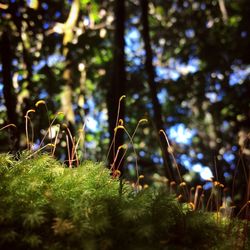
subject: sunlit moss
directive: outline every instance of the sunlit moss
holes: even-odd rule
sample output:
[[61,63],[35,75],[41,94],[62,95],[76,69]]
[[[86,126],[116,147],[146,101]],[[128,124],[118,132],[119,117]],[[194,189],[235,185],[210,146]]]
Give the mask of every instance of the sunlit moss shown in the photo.
[[[199,211],[195,211],[193,203],[179,203],[175,193],[170,194],[166,189],[154,189],[136,183],[132,185],[119,179],[120,173],[112,176],[110,170],[101,164],[86,162],[74,168],[69,168],[47,155],[36,154],[30,157],[30,151],[23,151],[16,160],[11,154],[0,154],[0,198],[1,202],[0,213],[0,249],[89,249],[89,244],[93,245],[93,249],[102,249],[104,241],[109,249],[229,249],[238,244],[244,249],[246,241],[245,223],[232,220],[230,218],[218,217],[216,213],[207,213]],[[172,190],[177,186],[175,182],[170,182]],[[143,180],[144,176],[140,175],[137,180]],[[239,242],[237,236],[241,237]]]

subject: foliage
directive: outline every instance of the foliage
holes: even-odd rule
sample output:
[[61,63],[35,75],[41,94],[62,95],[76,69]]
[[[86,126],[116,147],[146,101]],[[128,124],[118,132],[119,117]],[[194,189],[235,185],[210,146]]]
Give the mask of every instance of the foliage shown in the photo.
[[0,196],[1,203],[0,212],[0,249],[144,249],[223,249],[224,239],[230,245],[231,241],[224,234],[228,228],[222,223],[217,223],[212,214],[192,211],[188,204],[181,204],[164,189],[155,190],[151,189],[145,189],[139,192],[129,184],[111,176],[110,171],[101,164],[86,162],[75,168],[71,169],[66,167],[47,155],[38,155],[27,160],[28,153],[24,152],[16,159],[8,154],[0,154],[0,179],[1,183]]
[[[165,129],[170,129],[180,124],[194,131],[194,135],[188,144],[176,145],[178,163],[188,168],[197,163],[211,168],[215,176],[215,164],[220,182],[231,182],[237,163],[237,149],[243,149],[243,156],[248,165],[249,155],[247,142],[243,143],[249,131],[249,56],[246,52],[249,47],[249,5],[247,0],[235,1],[215,1],[177,0],[173,1],[151,0],[149,4],[148,18],[156,77],[155,79],[161,105]],[[114,19],[114,1],[88,1],[82,0],[66,1],[25,1],[17,0],[0,3],[0,30],[1,42],[8,41],[7,47],[10,52],[5,55],[3,50],[0,61],[0,121],[1,127],[14,122],[20,129],[20,135],[17,139],[19,149],[25,144],[22,130],[24,126],[23,117],[35,102],[42,98],[47,102],[49,113],[39,112],[39,119],[33,123],[38,136],[48,125],[47,115],[51,119],[53,113],[65,109],[64,101],[67,96],[68,110],[73,109],[73,120],[75,131],[89,118],[97,120],[96,129],[87,126],[86,144],[91,145],[91,150],[87,151],[88,158],[102,160],[108,146],[107,109],[108,92],[114,98],[111,86],[113,51],[116,46],[113,42],[115,24],[119,21]],[[147,73],[143,68],[145,57],[142,41],[141,7],[138,1],[126,1],[126,65],[127,83],[126,87],[127,105],[125,120],[129,122],[132,131],[138,120],[143,117],[150,118],[153,112],[147,81]],[[143,172],[157,171],[162,174],[160,148],[153,132],[152,119],[147,119],[152,121],[138,135],[134,145],[139,152],[139,164]],[[73,2],[79,4],[79,8],[75,15],[74,27],[66,25]],[[65,138],[59,138],[60,148],[59,157],[65,157]],[[10,137],[10,143],[1,143],[0,148],[1,152],[12,150],[9,146],[14,144]],[[0,133],[1,142],[8,140],[6,134]],[[236,184],[245,191],[245,185],[242,181]],[[65,78],[69,68],[71,78]],[[7,81],[3,68],[9,77]],[[146,165],[154,165],[149,170]],[[185,158],[190,162],[187,166]],[[66,112],[67,117],[71,112]],[[172,143],[176,144],[173,137]],[[64,51],[68,51],[66,57]],[[66,32],[70,38],[66,37]]]

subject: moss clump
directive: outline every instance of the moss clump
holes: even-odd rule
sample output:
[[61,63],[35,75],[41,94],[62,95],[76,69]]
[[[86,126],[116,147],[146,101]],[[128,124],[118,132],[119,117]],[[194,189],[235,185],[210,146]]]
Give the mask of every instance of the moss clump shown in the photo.
[[175,198],[163,190],[148,189],[136,193],[130,185],[121,183],[119,179],[111,177],[110,171],[101,164],[86,162],[76,168],[70,169],[47,155],[39,155],[31,159],[24,155],[15,161],[11,155],[3,154],[0,158],[0,249],[82,249],[86,250],[125,249],[220,249],[225,234],[222,225],[218,225],[210,214],[191,211],[188,207],[177,202]]

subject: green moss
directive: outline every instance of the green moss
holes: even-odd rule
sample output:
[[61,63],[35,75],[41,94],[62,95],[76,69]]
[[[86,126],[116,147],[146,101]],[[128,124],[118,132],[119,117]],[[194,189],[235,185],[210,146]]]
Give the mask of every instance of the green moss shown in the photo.
[[228,225],[218,223],[211,214],[191,211],[187,205],[178,203],[174,197],[170,195],[164,190],[149,189],[137,192],[129,184],[123,183],[117,178],[112,178],[109,170],[101,164],[86,162],[76,168],[70,169],[47,155],[37,155],[29,160],[25,151],[17,161],[9,154],[0,155],[0,199],[1,203],[0,210],[0,249],[9,249],[98,249],[153,249],[223,249],[225,238],[229,248],[232,243],[226,236]]

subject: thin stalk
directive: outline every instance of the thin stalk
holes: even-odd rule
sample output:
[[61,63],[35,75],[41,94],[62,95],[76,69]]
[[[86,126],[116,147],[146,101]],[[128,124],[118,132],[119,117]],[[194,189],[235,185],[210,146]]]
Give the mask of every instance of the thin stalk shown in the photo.
[[15,124],[9,124],[5,126],[1,128],[0,127],[0,131],[5,129],[9,127],[13,127],[17,128]]
[[243,207],[242,205],[242,207],[238,213],[237,213],[236,217],[238,217],[243,211],[246,207],[248,207],[249,204],[250,206],[250,201],[247,201],[244,205]]
[[[68,137],[66,133],[67,151],[68,149],[69,164],[70,168],[72,168],[72,160],[73,162],[72,155],[74,151],[75,145],[75,143],[73,137],[68,127],[66,126],[68,125],[64,125],[64,127],[65,127],[67,131],[69,136]],[[72,149],[70,153],[69,141],[69,137],[72,144]]]
[[176,167],[179,179],[180,184],[182,181],[183,183],[182,177],[180,173],[179,167],[176,160],[174,155],[173,153],[173,149],[169,142],[168,138],[164,130],[162,129],[158,132],[161,133],[162,133],[167,143],[168,148],[167,149],[170,154],[171,155],[174,162],[174,166]]
[[[180,184],[181,183],[183,183],[183,181],[182,177],[180,173],[179,165],[177,163],[176,159],[174,155],[172,146],[171,146],[169,141],[167,135],[163,129],[162,129],[158,132],[161,133],[162,133],[167,143],[167,148],[168,152],[171,156],[173,160],[175,168],[176,168],[178,175]],[[188,190],[186,186],[185,187],[184,186],[187,197],[188,199]]]
[[80,135],[75,145],[75,149],[72,155],[72,161],[74,157],[76,154],[77,160],[76,158],[77,162],[77,167],[79,164],[79,162],[77,153],[77,149],[81,140],[84,136],[83,137],[86,123],[84,123],[83,126],[83,128],[79,130],[80,134]]
[[[135,163],[136,175],[137,179],[139,175],[138,164],[138,158],[134,145],[132,137],[130,135],[124,126],[119,126],[115,129],[117,130],[118,129],[123,129],[127,135],[129,139],[133,149],[133,151],[135,155]],[[119,167],[123,159],[124,158],[127,151],[127,149],[126,149],[118,164],[118,168]]]
[[204,211],[203,199],[204,201],[204,190],[200,196],[197,208],[200,209],[200,207],[203,208]]
[[25,118],[25,128],[26,138],[27,148],[29,151],[29,140],[28,125],[28,119],[30,119],[27,115],[26,113]]
[[52,154],[52,158],[54,156],[56,148],[58,138],[60,130],[60,126],[58,123],[59,127],[58,125],[59,128],[57,132],[56,130],[56,134],[54,142],[55,147],[53,149]]
[[125,144],[120,146],[119,146],[114,159],[113,163],[111,165],[110,170],[113,172],[117,170],[119,169],[117,168],[118,169],[114,169],[115,163],[118,157],[120,150],[125,148],[128,146]]
[[47,144],[41,148],[40,148],[36,151],[27,157],[26,157],[25,161],[26,160],[30,158],[42,150],[47,147],[55,147],[55,145],[50,143],[48,144]]
[[[106,162],[108,160],[110,152],[111,152],[112,146],[113,148],[113,157],[115,157],[115,144],[116,130],[115,132],[110,145],[108,151],[106,158]],[[119,98],[118,107],[116,119],[116,122],[114,130],[119,124],[118,124],[119,122],[119,118],[121,106],[121,101],[127,96],[123,95]]]
[[68,155],[69,167],[72,168],[71,159],[70,152],[69,143],[69,139],[67,133],[66,135],[66,140]]
[[33,113],[36,111],[33,109],[31,109],[27,111],[25,117],[25,131],[26,135],[27,149],[30,150],[30,143],[29,136],[28,125],[28,121],[32,121],[31,120],[29,116],[29,113]]
[[201,185],[197,185],[196,187],[194,199],[194,210],[196,210],[198,206],[197,207],[198,203],[198,199],[200,195],[199,192],[202,191],[202,186]]
[[[136,171],[137,179],[139,175],[138,166],[138,160],[137,153],[136,153],[133,141],[135,135],[138,129],[139,125],[145,122],[147,122],[147,119],[141,119],[137,124],[137,125],[131,137],[130,135],[126,129],[124,128],[126,127],[122,127],[122,130],[123,128],[125,132],[128,136],[130,140],[130,142],[132,146],[133,150],[135,154],[136,167]],[[119,167],[121,163],[125,156],[128,149],[127,147],[122,157],[121,158],[119,163],[118,166]]]
[[51,128],[58,116],[62,114],[64,115],[64,113],[62,112],[58,112],[50,124],[50,125],[46,132],[39,145],[40,148],[41,146],[44,141],[46,137],[49,132],[50,130],[51,132]]
[[52,142],[52,131],[51,124],[50,120],[49,113],[46,102],[43,100],[38,100],[40,101],[36,102],[35,106],[38,107],[40,105],[44,105],[45,107],[48,120],[49,130],[51,138],[51,144]]

